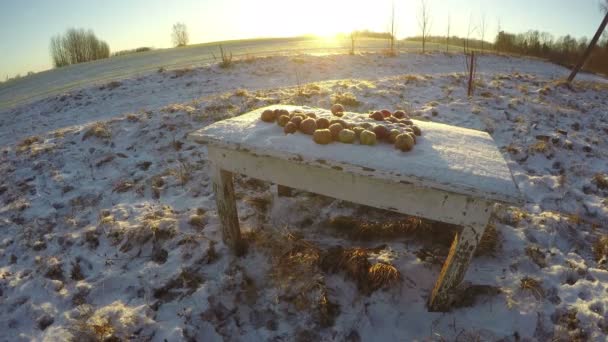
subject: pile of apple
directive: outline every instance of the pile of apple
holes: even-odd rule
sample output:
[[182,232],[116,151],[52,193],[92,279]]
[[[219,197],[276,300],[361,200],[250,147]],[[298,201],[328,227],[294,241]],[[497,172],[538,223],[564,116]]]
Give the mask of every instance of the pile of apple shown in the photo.
[[376,145],[379,141],[392,144],[401,151],[410,151],[416,143],[416,137],[422,134],[420,128],[413,123],[405,112],[399,110],[394,112],[387,110],[374,111],[369,114],[369,122],[360,120],[350,121],[344,117],[344,107],[339,104],[334,104],[331,108],[331,114],[328,118],[311,112],[307,113],[300,110],[289,111],[284,109],[266,110],[261,113],[261,120],[270,123],[275,122],[283,128],[285,134],[292,134],[298,131],[311,136],[316,143],[325,145],[335,141],[348,144],[354,143],[358,140],[361,145]]

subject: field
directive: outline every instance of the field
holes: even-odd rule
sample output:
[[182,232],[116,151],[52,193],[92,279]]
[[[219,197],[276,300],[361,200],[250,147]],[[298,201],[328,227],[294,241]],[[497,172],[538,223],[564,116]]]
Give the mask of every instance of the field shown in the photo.
[[[296,38],[257,39],[232,41],[194,45],[175,49],[160,49],[147,52],[114,57],[107,59],[65,67],[58,70],[50,70],[39,73],[5,84],[0,83],[0,111],[4,110],[22,103],[43,98],[91,84],[123,79],[155,71],[160,68],[169,69],[175,69],[189,67],[198,67],[215,63],[220,58],[219,45],[234,55],[235,59],[273,55],[307,53],[344,53],[349,51],[351,42],[342,38],[330,39],[322,39],[311,37]],[[358,51],[378,51],[387,47],[387,41],[380,39],[359,39],[356,47]],[[399,50],[408,51],[420,49],[420,43],[404,42],[399,42]],[[445,47],[434,44],[429,44],[428,49],[442,49]]]
[[[603,78],[585,74],[569,88],[560,81],[569,70],[538,60],[489,55],[480,56],[474,97],[466,97],[465,58],[460,54],[411,52],[389,58],[379,53],[277,56],[241,59],[228,69],[211,62],[158,70],[158,64],[116,81],[117,69],[136,70],[126,55],[122,66],[106,64],[108,79],[91,74],[74,83],[99,78],[95,85],[78,87],[45,97],[43,87],[37,88],[38,99],[0,111],[0,340],[86,340],[219,341],[223,340],[330,341],[410,340],[467,341],[475,340],[602,341],[608,332],[608,173],[608,82]],[[222,119],[275,103],[328,107],[335,102],[344,103],[348,111],[365,113],[378,108],[403,109],[416,118],[489,131],[512,171],[514,180],[527,200],[522,208],[499,206],[449,313],[428,313],[425,305],[456,228],[299,191],[292,197],[276,197],[276,186],[240,176],[236,178],[237,206],[248,247],[244,257],[234,257],[223,244],[210,181],[206,147],[185,140],[188,133]]]

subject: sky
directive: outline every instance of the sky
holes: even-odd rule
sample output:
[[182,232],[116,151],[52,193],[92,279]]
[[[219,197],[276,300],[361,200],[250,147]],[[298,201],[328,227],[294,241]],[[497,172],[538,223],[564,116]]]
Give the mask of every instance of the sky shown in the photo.
[[[262,37],[285,37],[306,34],[318,34],[323,35],[360,29],[387,31],[393,0],[160,0],[0,0],[0,77],[50,69],[49,39],[71,27],[92,29],[99,38],[109,43],[112,52],[144,46],[159,48],[171,47],[170,31],[175,22],[184,22],[188,28],[191,44],[223,40]],[[596,0],[427,0],[432,19],[431,35],[445,35],[448,15],[451,19],[451,35],[466,36],[470,20],[476,28],[484,17],[486,22],[485,40],[493,40],[499,24],[503,31],[518,33],[533,29],[550,32],[556,37],[567,34],[577,37],[592,37],[603,16]],[[421,0],[394,0],[397,31],[397,36],[401,38],[419,34],[417,15]],[[478,39],[482,30],[475,30]]]

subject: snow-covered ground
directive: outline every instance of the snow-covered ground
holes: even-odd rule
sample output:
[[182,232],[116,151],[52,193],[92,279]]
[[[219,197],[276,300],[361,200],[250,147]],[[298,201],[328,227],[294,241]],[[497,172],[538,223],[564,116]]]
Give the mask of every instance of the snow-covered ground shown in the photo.
[[[410,340],[604,340],[608,329],[608,273],[605,262],[608,245],[602,250],[597,242],[608,233],[608,87],[604,79],[584,74],[571,89],[556,81],[568,73],[563,68],[537,60],[490,56],[480,56],[475,96],[467,99],[462,55],[404,54],[392,59],[375,53],[353,56],[284,56],[242,61],[225,70],[216,65],[179,71],[159,72],[66,93],[0,113],[0,340],[129,339],[163,341],[266,340],[333,341]],[[376,108],[405,109],[417,118],[488,131],[496,141],[527,201],[523,208],[498,207],[481,252],[472,263],[459,297],[450,313],[428,313],[424,305],[449,249],[451,228],[302,192],[290,197],[276,197],[274,186],[241,176],[236,179],[240,220],[249,246],[244,257],[234,257],[222,242],[210,183],[206,147],[188,142],[185,135],[218,120],[270,104],[279,103],[328,107],[335,101],[344,103],[349,111],[365,112]],[[397,281],[377,290],[367,270],[380,264],[391,264],[401,273]]]

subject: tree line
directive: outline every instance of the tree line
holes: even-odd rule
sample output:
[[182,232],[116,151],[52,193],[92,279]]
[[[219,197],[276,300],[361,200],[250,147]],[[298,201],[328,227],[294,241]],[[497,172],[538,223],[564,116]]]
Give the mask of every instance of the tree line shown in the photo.
[[[495,39],[494,48],[499,52],[519,54],[538,57],[547,59],[557,64],[570,67],[576,63],[580,58],[589,44],[588,38],[584,37],[577,39],[569,35],[561,36],[556,39],[550,33],[531,30],[527,32],[518,34],[509,33],[504,31],[499,32]],[[608,37],[606,37],[594,46],[590,56],[585,65],[584,70],[608,74]]]
[[59,67],[110,57],[110,50],[109,46],[106,42],[101,40],[96,37],[92,30],[77,29],[73,28],[67,30],[65,34],[55,36],[51,38],[50,46],[51,58],[55,67]]

